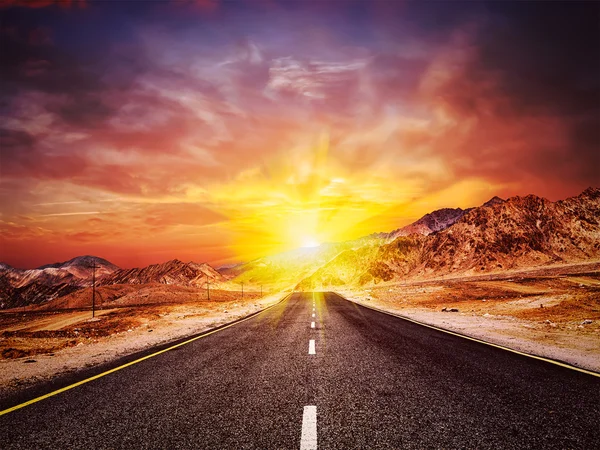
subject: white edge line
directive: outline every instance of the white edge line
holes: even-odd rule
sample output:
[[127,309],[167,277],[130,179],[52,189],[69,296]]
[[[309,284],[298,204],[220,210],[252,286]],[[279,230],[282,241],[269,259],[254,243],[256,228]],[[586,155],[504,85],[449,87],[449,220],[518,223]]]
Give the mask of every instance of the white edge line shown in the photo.
[[590,375],[600,378],[600,373],[574,366],[569,364],[532,354],[527,353],[504,346],[473,337],[425,323],[419,321],[399,314],[387,311],[368,305],[362,304],[357,301],[348,299],[339,294],[335,293],[340,297],[357,305],[389,315],[429,328],[486,345],[501,349],[506,351],[553,364],[562,367]]

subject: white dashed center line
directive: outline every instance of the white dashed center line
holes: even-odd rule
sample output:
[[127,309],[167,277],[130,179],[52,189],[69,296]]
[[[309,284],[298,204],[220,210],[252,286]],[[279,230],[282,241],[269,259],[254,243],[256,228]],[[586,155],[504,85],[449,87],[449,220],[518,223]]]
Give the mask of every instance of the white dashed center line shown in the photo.
[[303,413],[302,428],[300,450],[317,450],[317,410],[316,406],[305,406]]
[[311,339],[309,342],[309,355],[317,354],[316,353],[315,344],[315,340]]
[[311,328],[315,328],[315,322],[313,322],[315,321],[311,322]]
[[314,312],[312,315],[312,317],[316,317]]

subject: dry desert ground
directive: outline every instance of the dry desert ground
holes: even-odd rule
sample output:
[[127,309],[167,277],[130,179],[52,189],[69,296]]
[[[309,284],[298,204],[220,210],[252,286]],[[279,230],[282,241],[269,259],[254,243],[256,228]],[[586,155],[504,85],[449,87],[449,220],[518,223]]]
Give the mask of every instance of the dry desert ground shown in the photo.
[[[87,289],[59,298],[40,307],[5,311],[0,314],[0,398],[38,382],[63,374],[95,366],[144,349],[202,332],[260,310],[281,300],[288,292],[272,292],[261,297],[259,292],[245,292],[243,301],[240,292],[212,290],[210,301],[203,289],[168,285],[105,285],[98,289],[98,308],[93,319],[89,307],[91,291]],[[417,280],[380,284],[369,288],[337,289],[340,294],[353,301],[446,329],[529,353],[566,362],[573,365],[600,372],[600,263],[586,263],[477,276]]]

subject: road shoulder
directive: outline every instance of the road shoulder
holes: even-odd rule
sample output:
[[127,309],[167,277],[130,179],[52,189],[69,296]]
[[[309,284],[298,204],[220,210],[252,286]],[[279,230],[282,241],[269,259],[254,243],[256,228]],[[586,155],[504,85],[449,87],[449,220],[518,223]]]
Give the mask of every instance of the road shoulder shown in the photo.
[[365,293],[347,290],[336,291],[348,300],[364,306],[370,307],[432,326],[484,341],[524,353],[564,362],[575,367],[600,373],[600,337],[578,335],[574,332],[537,327],[529,321],[522,320],[508,316],[499,317],[490,315],[484,316],[474,315],[462,312],[434,311],[430,309],[411,307],[407,308],[390,301],[381,300]]

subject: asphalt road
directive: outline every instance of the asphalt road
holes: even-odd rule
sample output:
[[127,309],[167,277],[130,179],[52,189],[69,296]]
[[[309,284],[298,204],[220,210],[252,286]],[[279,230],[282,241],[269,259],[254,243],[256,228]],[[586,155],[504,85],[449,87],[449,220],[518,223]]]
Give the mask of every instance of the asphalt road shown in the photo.
[[[550,364],[431,329],[353,304],[332,293],[296,294],[260,315],[198,340],[0,417],[0,447],[4,449],[20,448],[102,448],[295,449],[302,448],[342,449],[465,448],[539,449],[600,448],[600,378]],[[308,354],[313,339],[315,354]],[[310,413],[316,411],[316,424]]]

